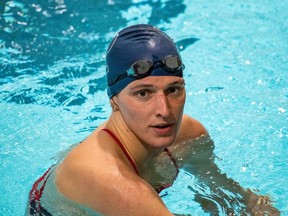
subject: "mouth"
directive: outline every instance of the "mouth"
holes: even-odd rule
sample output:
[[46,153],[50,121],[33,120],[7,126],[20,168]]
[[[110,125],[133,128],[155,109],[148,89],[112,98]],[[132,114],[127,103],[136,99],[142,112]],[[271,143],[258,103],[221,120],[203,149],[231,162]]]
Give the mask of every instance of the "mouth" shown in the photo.
[[168,128],[173,126],[173,124],[158,124],[160,125],[155,125],[152,127],[162,129],[164,128]]
[[151,127],[155,129],[154,130],[159,134],[162,134],[163,135],[171,132],[174,125],[174,123],[167,123],[163,124],[158,124]]

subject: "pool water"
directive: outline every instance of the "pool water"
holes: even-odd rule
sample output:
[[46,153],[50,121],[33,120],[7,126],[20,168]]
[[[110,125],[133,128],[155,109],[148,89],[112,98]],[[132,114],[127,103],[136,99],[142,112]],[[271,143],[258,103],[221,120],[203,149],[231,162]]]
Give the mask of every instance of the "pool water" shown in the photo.
[[[216,163],[222,171],[246,188],[254,190],[261,194],[269,194],[274,201],[274,205],[284,215],[288,214],[288,190],[286,186],[288,181],[288,81],[287,77],[288,69],[288,1],[273,1],[265,0],[237,1],[229,0],[220,2],[215,0],[205,2],[198,0],[135,0],[130,1],[104,0],[95,1],[57,0],[25,0],[20,1],[1,1],[0,6],[0,188],[0,215],[24,215],[28,194],[33,182],[52,164],[56,161],[59,154],[73,144],[84,138],[110,115],[105,83],[105,51],[109,42],[118,30],[128,25],[140,23],[148,23],[156,26],[165,31],[176,40],[186,66],[185,75],[187,90],[187,102],[184,111],[202,122],[208,130],[215,143]],[[194,199],[194,194],[191,188],[200,184],[196,178],[181,172],[173,187],[164,192],[170,194],[162,198],[172,212],[187,213],[194,215],[206,215],[201,207]]]

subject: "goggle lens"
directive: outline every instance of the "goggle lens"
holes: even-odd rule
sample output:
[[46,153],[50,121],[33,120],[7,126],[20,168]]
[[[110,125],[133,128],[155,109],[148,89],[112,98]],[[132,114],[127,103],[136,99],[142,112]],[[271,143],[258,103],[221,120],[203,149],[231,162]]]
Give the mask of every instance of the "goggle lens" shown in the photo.
[[165,57],[164,57],[162,61],[165,66],[166,64],[167,68],[169,68],[173,70],[177,70],[182,64],[180,59],[176,56],[167,56]]
[[153,66],[153,65],[150,61],[146,60],[138,60],[131,65],[131,69],[133,70],[133,74],[129,74],[131,77],[131,75],[134,76],[143,75],[147,73]]

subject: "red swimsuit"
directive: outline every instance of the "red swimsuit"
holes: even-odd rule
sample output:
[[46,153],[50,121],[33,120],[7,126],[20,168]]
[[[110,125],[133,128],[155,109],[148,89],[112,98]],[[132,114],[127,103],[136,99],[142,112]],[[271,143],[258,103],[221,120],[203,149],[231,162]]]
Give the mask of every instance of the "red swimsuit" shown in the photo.
[[41,197],[46,183],[52,171],[52,166],[35,182],[30,192],[29,197],[28,210],[29,208],[29,215],[38,216],[52,216],[45,208],[41,206]]

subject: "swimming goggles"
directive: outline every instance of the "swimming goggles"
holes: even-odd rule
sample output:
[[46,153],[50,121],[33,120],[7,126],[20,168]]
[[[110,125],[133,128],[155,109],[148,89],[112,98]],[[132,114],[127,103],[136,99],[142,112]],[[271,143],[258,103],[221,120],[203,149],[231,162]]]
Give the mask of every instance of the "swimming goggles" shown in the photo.
[[185,67],[181,60],[178,56],[174,55],[167,55],[161,60],[154,62],[154,63],[148,60],[138,60],[134,62],[126,72],[121,74],[115,79],[110,82],[108,82],[108,85],[111,86],[117,82],[125,78],[126,77],[132,77],[136,79],[144,78],[145,77],[151,74],[152,71],[158,68],[162,67],[167,71],[172,74],[175,74],[175,76],[183,76],[183,70]]

